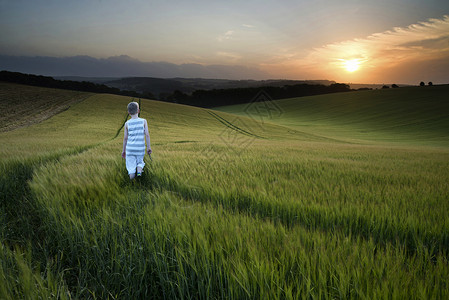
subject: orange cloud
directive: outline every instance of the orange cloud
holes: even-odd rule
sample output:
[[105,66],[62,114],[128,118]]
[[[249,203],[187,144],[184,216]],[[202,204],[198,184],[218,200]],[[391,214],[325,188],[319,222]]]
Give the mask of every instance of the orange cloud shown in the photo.
[[[385,75],[382,71],[387,69],[402,68],[408,64],[416,64],[428,61],[442,60],[447,62],[449,58],[449,16],[445,16],[441,19],[430,19],[426,22],[417,23],[403,28],[399,27],[380,33],[376,33],[362,39],[355,39],[326,45],[312,50],[304,56],[300,57],[291,54],[285,54],[290,58],[279,64],[286,68],[290,68],[290,72],[318,78],[326,78],[343,81],[347,80],[368,81],[378,80],[385,81]],[[359,64],[356,72],[348,72],[347,61],[355,61]],[[395,71],[397,77],[400,72]]]

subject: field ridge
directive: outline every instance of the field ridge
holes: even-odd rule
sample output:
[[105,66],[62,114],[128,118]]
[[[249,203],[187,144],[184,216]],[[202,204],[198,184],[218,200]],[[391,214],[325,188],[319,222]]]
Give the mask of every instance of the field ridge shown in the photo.
[[208,113],[215,118],[221,123],[227,127],[235,131],[244,135],[252,136],[253,137],[264,139],[264,137],[259,136],[253,133],[249,132],[248,131],[237,126],[228,121],[224,118],[213,112],[209,110],[207,110]]

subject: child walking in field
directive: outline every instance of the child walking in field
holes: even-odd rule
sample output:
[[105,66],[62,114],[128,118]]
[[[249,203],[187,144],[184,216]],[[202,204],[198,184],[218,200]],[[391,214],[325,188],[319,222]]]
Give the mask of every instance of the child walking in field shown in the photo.
[[132,102],[127,105],[128,112],[131,117],[125,124],[123,146],[122,156],[126,161],[126,167],[131,180],[137,176],[141,176],[143,167],[145,166],[144,160],[145,150],[145,138],[147,145],[147,152],[149,156],[152,152],[150,144],[150,136],[147,122],[144,118],[139,118],[138,113],[140,112],[138,102]]

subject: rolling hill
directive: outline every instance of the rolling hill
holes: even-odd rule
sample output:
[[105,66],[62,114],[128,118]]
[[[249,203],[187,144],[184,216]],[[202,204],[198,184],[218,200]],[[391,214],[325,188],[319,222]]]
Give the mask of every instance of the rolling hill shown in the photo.
[[[262,103],[258,112],[249,105],[239,105],[216,108],[217,110],[230,113],[249,116],[258,119],[263,119],[268,122],[286,126],[299,131],[327,137],[338,138],[354,141],[369,141],[400,142],[425,145],[448,145],[449,137],[449,84],[440,86],[410,87],[395,89],[390,89],[363,91],[287,99],[272,102],[264,108]],[[257,109],[257,104],[252,106]]]
[[8,131],[38,123],[43,121],[67,109],[71,106],[89,97],[92,94],[81,92],[44,88],[34,87],[10,83],[0,82],[0,111],[3,111],[0,115],[0,132]]

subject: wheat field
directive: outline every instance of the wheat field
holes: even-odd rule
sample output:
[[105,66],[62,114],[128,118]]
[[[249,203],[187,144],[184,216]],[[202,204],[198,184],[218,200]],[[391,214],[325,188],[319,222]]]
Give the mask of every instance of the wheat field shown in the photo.
[[114,137],[122,124],[129,97],[109,95],[82,94],[69,108],[40,123],[0,133],[1,150],[0,265],[0,298],[127,299],[371,299],[379,298],[449,299],[449,147],[449,107],[445,97],[449,90],[448,86],[436,86],[431,89],[402,88],[388,91],[368,91],[291,99],[242,106],[224,107],[212,110],[141,99],[142,117],[148,119],[153,151],[152,159],[146,156],[143,177],[130,183],[121,155],[123,132]]

